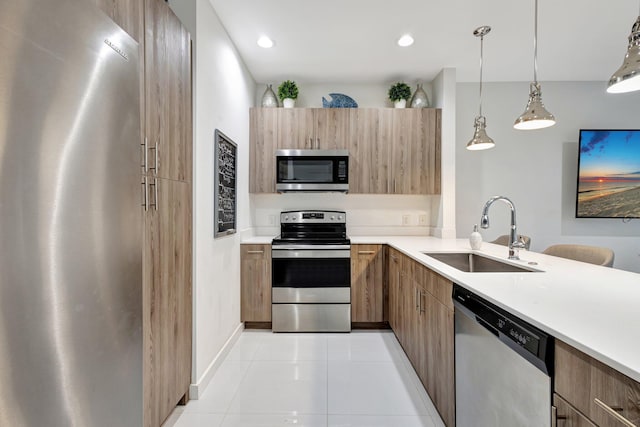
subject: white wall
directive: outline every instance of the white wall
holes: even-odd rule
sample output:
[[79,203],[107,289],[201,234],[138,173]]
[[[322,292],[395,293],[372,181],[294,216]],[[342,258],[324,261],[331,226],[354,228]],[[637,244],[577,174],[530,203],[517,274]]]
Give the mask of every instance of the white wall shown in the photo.
[[[640,109],[640,93],[614,95],[606,94],[604,82],[542,82],[544,104],[556,116],[557,124],[550,128],[533,131],[517,131],[512,128],[513,122],[524,110],[528,96],[528,82],[516,83],[484,83],[483,88],[483,112],[487,119],[487,134],[497,142],[494,149],[478,152],[465,150],[465,146],[472,136],[474,118],[478,111],[478,84],[462,83],[457,84],[456,211],[458,237],[467,237],[475,224],[479,223],[481,211],[487,199],[493,195],[505,195],[513,201],[517,209],[518,232],[532,237],[532,250],[539,251],[554,243],[575,243],[611,247],[615,252],[615,267],[640,273],[640,219],[625,223],[618,219],[575,219],[574,214],[579,128],[637,128]],[[508,207],[501,203],[490,207],[491,228],[481,231],[485,240],[490,240],[509,231]]]
[[[258,235],[274,235],[278,233],[279,212],[289,209],[320,209],[325,208],[347,211],[348,234],[353,236],[360,235],[378,235],[401,234],[428,235],[437,233],[436,224],[433,219],[432,206],[439,206],[440,196],[390,195],[362,195],[348,194],[287,194],[281,195],[251,194],[251,211],[254,216],[252,220]],[[392,107],[386,93],[393,82],[377,84],[343,84],[339,83],[311,84],[297,82],[300,94],[295,107],[322,107],[322,97],[328,98],[328,93],[342,93],[351,97],[363,108]],[[262,96],[266,88],[266,83],[257,84],[256,105],[260,105]],[[423,87],[432,102],[432,83],[426,82]],[[273,82],[273,89],[277,94],[277,87],[281,82]],[[408,82],[414,91],[418,82]],[[421,217],[426,217],[426,223],[421,222]]]
[[442,109],[441,130],[441,196],[432,198],[432,222],[435,236],[443,238],[456,238],[455,224],[456,218],[455,212],[456,174],[456,70],[452,68],[444,68],[433,81],[433,105]]
[[[194,209],[193,228],[194,250],[193,293],[194,347],[192,373],[192,384],[206,386],[216,359],[227,341],[240,326],[240,273],[239,246],[241,233],[251,228],[251,219],[249,211],[248,174],[249,108],[254,104],[256,85],[208,0],[197,0],[190,2],[176,1],[171,5],[176,13],[189,28],[194,40],[193,52],[194,94],[194,172],[193,181]],[[213,140],[215,129],[219,129],[238,145],[237,218],[238,233],[230,236],[214,239],[213,212],[214,181],[213,172]]]

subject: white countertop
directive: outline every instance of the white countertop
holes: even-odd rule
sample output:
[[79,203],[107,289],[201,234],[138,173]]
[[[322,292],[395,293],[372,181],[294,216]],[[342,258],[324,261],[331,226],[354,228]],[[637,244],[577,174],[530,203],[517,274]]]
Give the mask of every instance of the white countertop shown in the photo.
[[[439,252],[472,251],[467,239],[442,239],[424,236],[350,236],[352,244],[387,244],[442,275],[524,320],[634,379],[640,383],[640,274],[578,262],[522,250],[520,254],[521,261],[507,261],[508,248],[484,242],[478,253],[510,263],[540,270],[534,273],[468,273],[460,271],[422,253],[426,251]],[[260,236],[242,240],[242,243],[271,243],[272,236]]]

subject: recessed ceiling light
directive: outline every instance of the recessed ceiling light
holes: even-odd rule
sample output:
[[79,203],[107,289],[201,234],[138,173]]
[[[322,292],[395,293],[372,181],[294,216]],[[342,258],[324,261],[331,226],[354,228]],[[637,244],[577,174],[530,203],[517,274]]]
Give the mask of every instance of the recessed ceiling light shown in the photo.
[[414,42],[414,40],[412,36],[408,34],[405,34],[398,39],[397,44],[401,47],[406,47],[411,46]]
[[257,43],[260,47],[265,48],[269,48],[273,47],[274,43],[270,38],[265,36],[261,36],[258,40]]

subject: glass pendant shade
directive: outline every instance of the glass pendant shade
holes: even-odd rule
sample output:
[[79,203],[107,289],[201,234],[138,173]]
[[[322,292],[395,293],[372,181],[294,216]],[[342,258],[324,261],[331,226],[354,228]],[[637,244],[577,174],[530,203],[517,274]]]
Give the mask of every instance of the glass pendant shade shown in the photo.
[[477,116],[475,119],[475,129],[473,137],[468,143],[466,147],[469,150],[483,150],[493,148],[495,145],[494,141],[487,135],[486,130],[486,120],[484,116]]
[[628,49],[622,65],[611,77],[608,84],[607,92],[612,93],[622,93],[640,90],[640,15],[633,25],[631,33],[628,38],[629,42]]
[[555,116],[546,110],[541,98],[541,89],[539,83],[531,83],[529,99],[525,110],[522,115],[517,118],[514,124],[514,128],[520,130],[528,130],[539,129],[549,127],[555,125]]

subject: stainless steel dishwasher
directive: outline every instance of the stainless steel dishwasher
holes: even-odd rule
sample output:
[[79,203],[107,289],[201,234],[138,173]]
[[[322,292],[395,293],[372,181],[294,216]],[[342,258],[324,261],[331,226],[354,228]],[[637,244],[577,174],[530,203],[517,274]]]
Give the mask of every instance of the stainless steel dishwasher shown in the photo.
[[516,427],[538,427],[551,425],[553,346],[553,337],[458,285],[454,285],[453,297],[455,309],[455,359],[456,381],[456,426],[461,427]]

